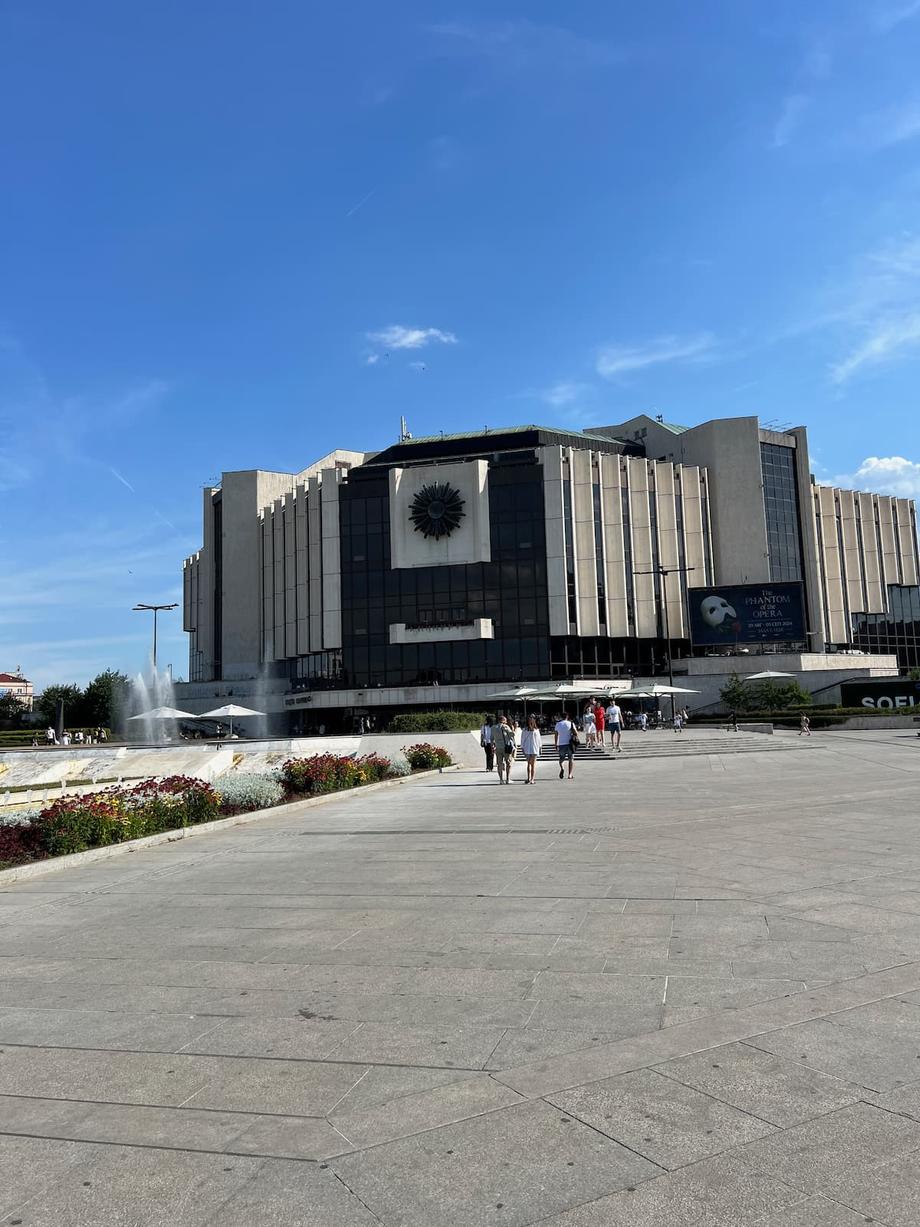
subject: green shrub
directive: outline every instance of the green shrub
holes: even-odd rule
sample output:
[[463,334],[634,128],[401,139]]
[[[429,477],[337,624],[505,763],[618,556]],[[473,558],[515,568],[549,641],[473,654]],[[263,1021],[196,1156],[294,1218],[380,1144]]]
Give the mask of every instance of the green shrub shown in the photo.
[[395,733],[442,732],[455,731],[465,732],[481,727],[485,720],[485,713],[477,712],[444,711],[435,711],[397,714],[390,722],[389,731]]
[[404,747],[403,751],[410,766],[414,770],[441,768],[451,765],[452,761],[450,755],[446,749],[426,743],[419,743],[411,746]]

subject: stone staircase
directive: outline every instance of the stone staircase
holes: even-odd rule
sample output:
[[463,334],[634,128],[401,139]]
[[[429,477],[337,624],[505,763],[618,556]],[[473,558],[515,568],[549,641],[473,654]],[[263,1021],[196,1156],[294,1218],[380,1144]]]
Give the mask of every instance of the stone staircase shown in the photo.
[[691,728],[679,734],[670,729],[626,732],[622,738],[622,752],[618,755],[609,747],[609,740],[603,751],[590,750],[579,744],[576,754],[577,761],[611,759],[642,759],[672,757],[687,757],[716,754],[735,754],[749,752],[780,752],[820,747],[820,740],[785,734],[778,735]]

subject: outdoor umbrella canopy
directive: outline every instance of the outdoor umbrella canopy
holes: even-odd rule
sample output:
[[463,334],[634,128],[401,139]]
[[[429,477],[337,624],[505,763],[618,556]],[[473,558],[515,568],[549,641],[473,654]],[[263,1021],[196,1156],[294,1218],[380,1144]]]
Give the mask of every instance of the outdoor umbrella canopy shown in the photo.
[[516,688],[494,693],[486,697],[485,701],[521,700],[523,704],[525,716],[526,718],[527,699],[536,697],[538,692],[536,687],[521,686]]
[[153,719],[159,720],[178,719],[195,719],[195,714],[166,706],[161,706],[128,718],[130,720]]
[[776,678],[785,678],[794,677],[795,675],[788,672],[767,670],[759,673],[743,676],[742,681],[749,681],[768,680]]
[[199,718],[225,718],[229,719],[230,736],[232,737],[232,724],[233,718],[237,718],[253,716],[261,716],[265,713],[234,704],[229,704],[202,714]]

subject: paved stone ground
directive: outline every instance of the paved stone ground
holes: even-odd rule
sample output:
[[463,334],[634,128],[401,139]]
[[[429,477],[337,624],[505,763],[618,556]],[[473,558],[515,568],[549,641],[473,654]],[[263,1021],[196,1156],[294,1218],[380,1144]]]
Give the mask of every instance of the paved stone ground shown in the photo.
[[26,882],[0,891],[0,1224],[97,1225],[384,1227],[650,1227],[698,1224],[800,1227],[914,1226],[920,1218],[920,742],[909,733],[818,734],[798,753],[703,754],[677,759],[582,762],[571,784],[544,762],[537,786],[501,788],[480,771],[446,775]]

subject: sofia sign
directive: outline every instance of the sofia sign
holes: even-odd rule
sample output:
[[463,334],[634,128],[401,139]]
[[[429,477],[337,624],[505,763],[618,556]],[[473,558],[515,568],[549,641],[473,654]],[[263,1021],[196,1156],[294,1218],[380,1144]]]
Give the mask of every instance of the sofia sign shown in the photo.
[[873,680],[862,682],[841,683],[841,702],[844,707],[863,707],[879,710],[890,710],[920,708],[920,682],[907,678]]

